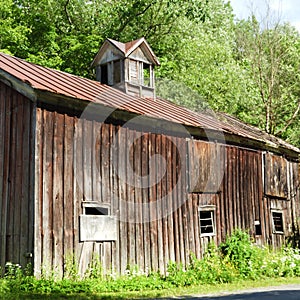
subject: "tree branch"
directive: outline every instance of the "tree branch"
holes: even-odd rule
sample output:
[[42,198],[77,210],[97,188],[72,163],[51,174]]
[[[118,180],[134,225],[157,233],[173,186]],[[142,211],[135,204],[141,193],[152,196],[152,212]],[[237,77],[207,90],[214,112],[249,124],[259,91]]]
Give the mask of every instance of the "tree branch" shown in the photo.
[[284,127],[275,133],[276,136],[280,134],[287,129],[290,124],[291,124],[298,114],[300,110],[300,101],[299,99],[298,105],[291,118],[289,119]]
[[70,1],[71,0],[67,0],[65,4],[64,5],[64,10],[68,21],[70,25],[74,25],[72,23],[72,21],[68,12],[67,7]]

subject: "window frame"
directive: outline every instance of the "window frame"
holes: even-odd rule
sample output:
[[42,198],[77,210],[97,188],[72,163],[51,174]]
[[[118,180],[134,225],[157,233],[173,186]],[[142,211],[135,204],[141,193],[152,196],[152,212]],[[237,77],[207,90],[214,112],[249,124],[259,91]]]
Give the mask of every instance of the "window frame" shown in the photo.
[[[216,234],[215,214],[216,209],[215,205],[203,205],[205,206],[200,206],[198,207],[198,211],[199,227],[200,237],[204,237],[215,236]],[[201,221],[203,221],[204,220],[211,220],[212,226],[211,224],[212,230],[212,232],[206,233],[202,233],[201,226]],[[201,219],[201,212],[209,212],[211,213],[211,217],[207,219]]]
[[[278,209],[271,209],[272,228],[272,233],[275,234],[284,234],[284,229],[285,231],[284,224],[284,215],[282,210]],[[274,220],[274,215],[273,215],[274,213],[279,214],[281,214],[282,232],[281,230],[277,230],[276,227]]]

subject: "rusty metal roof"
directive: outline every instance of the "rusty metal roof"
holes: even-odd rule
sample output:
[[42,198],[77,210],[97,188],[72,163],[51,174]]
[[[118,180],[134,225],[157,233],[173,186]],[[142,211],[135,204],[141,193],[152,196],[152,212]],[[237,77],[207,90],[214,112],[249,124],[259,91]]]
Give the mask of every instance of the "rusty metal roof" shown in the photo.
[[159,61],[158,59],[145,39],[144,37],[125,43],[120,42],[112,39],[106,39],[100,48],[93,61],[91,65],[91,66],[95,66],[99,60],[99,59],[103,54],[106,48],[109,44],[113,45],[116,48],[122,53],[123,57],[129,57],[132,52],[139,47],[142,47],[144,50],[148,55],[148,56],[155,65],[160,65]]
[[22,82],[34,90],[49,92],[55,95],[60,95],[71,98],[78,99],[133,113],[146,116],[152,118],[164,120],[183,125],[188,126],[213,130],[221,130],[226,134],[252,140],[258,141],[273,148],[284,148],[297,153],[300,153],[299,149],[289,144],[282,140],[268,134],[255,127],[246,124],[231,116],[221,113],[214,115],[206,113],[195,112],[183,107],[177,105],[167,100],[156,97],[155,99],[147,98],[142,98],[128,95],[116,89],[95,81],[37,65],[15,57],[0,53],[0,79],[3,78],[7,81],[13,78]]
[[144,38],[140,38],[126,43],[123,43],[109,38],[108,41],[114,45],[126,56],[140,45],[145,40]]

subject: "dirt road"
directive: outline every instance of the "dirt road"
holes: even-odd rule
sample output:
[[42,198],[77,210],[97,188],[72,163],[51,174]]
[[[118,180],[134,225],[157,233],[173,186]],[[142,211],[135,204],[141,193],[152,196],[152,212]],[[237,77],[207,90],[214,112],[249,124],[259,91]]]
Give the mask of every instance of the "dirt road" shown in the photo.
[[184,296],[169,298],[159,298],[166,300],[182,299],[195,300],[254,300],[300,300],[300,285],[286,285],[284,286],[279,286],[264,288],[249,289],[249,290],[233,292],[226,292],[216,295],[202,295],[188,296]]

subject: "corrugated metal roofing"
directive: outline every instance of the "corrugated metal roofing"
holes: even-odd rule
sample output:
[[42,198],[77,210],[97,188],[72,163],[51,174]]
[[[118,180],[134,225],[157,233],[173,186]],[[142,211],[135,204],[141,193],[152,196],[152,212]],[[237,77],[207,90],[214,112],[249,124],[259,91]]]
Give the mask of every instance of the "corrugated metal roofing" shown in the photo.
[[129,55],[127,54],[133,50],[130,49],[134,49],[140,45],[146,39],[142,38],[140,38],[126,43],[124,43],[111,39],[106,39],[114,45],[126,56]]
[[198,113],[172,103],[171,102],[157,97],[155,99],[130,96],[114,88],[104,85],[99,82],[80,77],[63,72],[40,66],[15,57],[0,53],[1,71],[1,75],[4,76],[4,72],[12,76],[26,84],[35,90],[47,91],[51,93],[73,98],[101,104],[109,107],[139,114],[154,118],[161,119],[189,126],[215,130],[221,130],[225,133],[270,144],[274,144],[274,148],[279,147],[283,147],[299,153],[299,149],[289,144],[254,127],[245,124],[233,117],[223,114],[218,114],[217,117],[204,113]]
[[155,65],[160,65],[159,61],[158,59],[145,39],[144,37],[125,43],[120,42],[112,39],[106,39],[100,48],[93,61],[91,65],[91,66],[95,66],[105,50],[104,49],[110,44],[112,45],[119,50],[122,54],[124,58],[129,57],[132,53],[135,50],[139,47],[143,45],[144,45],[144,49],[148,54],[152,61]]

